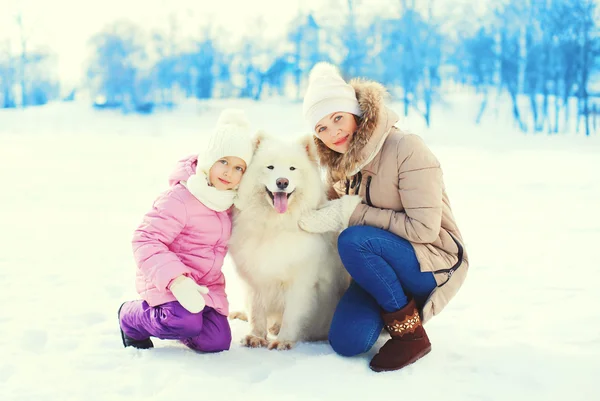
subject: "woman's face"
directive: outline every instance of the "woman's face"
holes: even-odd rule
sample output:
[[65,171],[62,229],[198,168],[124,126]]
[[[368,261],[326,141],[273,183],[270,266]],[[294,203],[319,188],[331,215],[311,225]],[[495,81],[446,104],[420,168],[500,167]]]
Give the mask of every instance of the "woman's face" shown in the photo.
[[345,112],[334,112],[322,118],[315,127],[315,131],[317,136],[327,147],[336,152],[341,153],[346,153],[348,150],[352,139],[357,129],[357,125],[355,117],[353,114]]

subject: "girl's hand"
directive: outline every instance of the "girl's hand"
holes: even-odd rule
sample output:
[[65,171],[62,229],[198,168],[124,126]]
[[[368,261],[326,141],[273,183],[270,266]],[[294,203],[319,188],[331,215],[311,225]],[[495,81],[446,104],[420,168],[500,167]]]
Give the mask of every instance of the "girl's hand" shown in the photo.
[[182,275],[174,279],[169,288],[179,303],[187,310],[192,313],[198,313],[202,311],[206,305],[203,294],[208,294],[209,290],[206,286],[199,285],[192,279],[186,276]]

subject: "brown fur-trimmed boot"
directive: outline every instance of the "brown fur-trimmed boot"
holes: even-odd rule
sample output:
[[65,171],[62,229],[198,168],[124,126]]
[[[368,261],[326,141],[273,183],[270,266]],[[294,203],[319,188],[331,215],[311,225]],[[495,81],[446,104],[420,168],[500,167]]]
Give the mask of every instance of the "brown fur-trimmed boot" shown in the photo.
[[417,306],[413,299],[407,305],[398,311],[387,313],[382,313],[386,330],[390,333],[391,339],[387,341],[373,358],[370,363],[370,368],[377,372],[398,370],[408,365],[413,363],[431,351],[431,345],[427,335],[423,327]]

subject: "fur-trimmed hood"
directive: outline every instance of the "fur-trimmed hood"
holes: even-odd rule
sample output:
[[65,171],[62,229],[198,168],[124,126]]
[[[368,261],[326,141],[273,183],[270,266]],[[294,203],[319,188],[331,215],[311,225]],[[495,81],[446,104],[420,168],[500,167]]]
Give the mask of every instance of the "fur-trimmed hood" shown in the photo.
[[391,128],[399,119],[398,115],[386,106],[384,101],[387,96],[385,88],[377,82],[358,79],[353,79],[350,83],[354,88],[359,105],[363,114],[359,125],[347,152],[343,154],[330,150],[316,135],[314,138],[321,165],[327,169],[329,179],[334,182],[350,177],[367,164],[381,147]]

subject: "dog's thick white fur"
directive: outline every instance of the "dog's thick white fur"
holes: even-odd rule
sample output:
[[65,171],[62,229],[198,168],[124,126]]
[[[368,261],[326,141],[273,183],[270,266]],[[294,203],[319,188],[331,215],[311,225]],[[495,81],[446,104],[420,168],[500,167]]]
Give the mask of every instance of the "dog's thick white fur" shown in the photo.
[[[240,184],[234,215],[232,236],[229,243],[229,249],[239,275],[247,287],[247,308],[251,330],[242,340],[243,345],[254,347],[266,346],[270,349],[290,349],[298,341],[318,341],[326,339],[336,305],[349,285],[350,279],[342,264],[337,251],[337,233],[315,234],[304,232],[298,227],[298,221],[303,210],[315,209],[326,200],[325,189],[318,166],[315,146],[311,137],[307,136],[295,142],[281,140],[258,134],[255,140],[255,151],[253,159]],[[268,319],[274,324],[274,332],[279,331],[276,340],[267,339]]]

